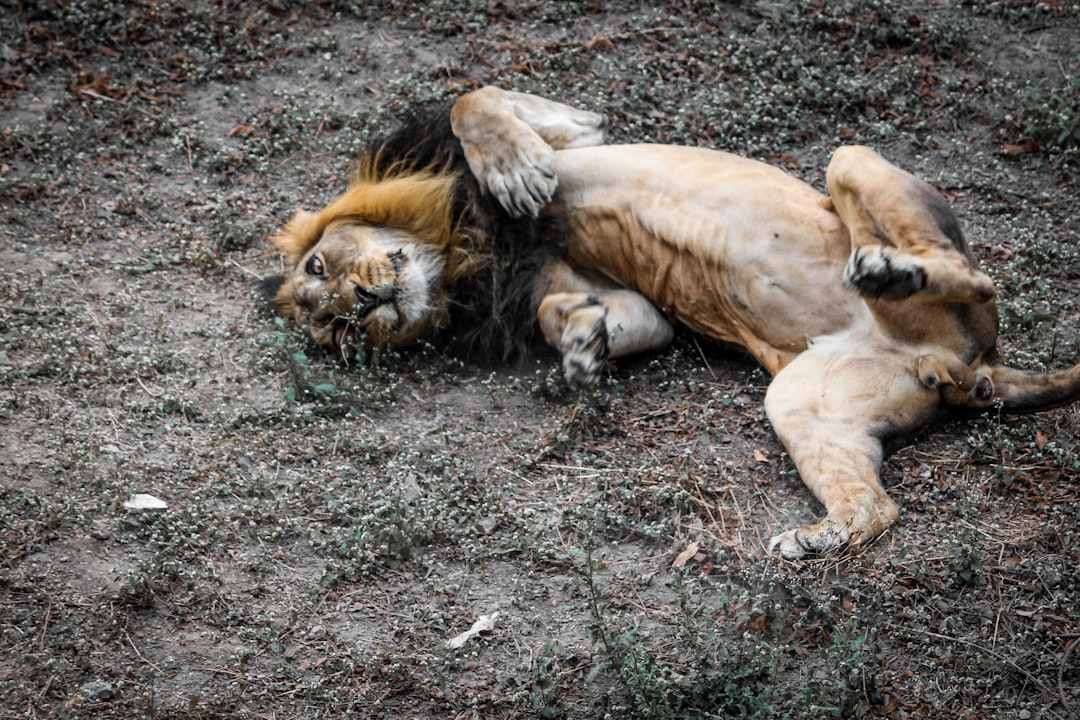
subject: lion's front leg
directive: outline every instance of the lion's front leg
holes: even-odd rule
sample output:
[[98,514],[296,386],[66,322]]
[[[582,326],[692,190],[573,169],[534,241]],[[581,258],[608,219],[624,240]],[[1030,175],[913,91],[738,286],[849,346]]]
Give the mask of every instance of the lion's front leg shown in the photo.
[[553,261],[545,269],[544,294],[540,301],[537,316],[547,343],[560,352],[565,376],[571,386],[576,388],[595,384],[607,359],[665,347],[673,338],[674,330],[663,314],[643,295],[594,276],[577,271],[562,261]]
[[455,135],[460,140],[470,169],[479,182],[512,216],[537,215],[553,196],[559,182],[553,170],[555,149],[603,144],[603,115],[576,109],[547,99],[488,86],[462,96],[455,104],[451,113],[451,123]]

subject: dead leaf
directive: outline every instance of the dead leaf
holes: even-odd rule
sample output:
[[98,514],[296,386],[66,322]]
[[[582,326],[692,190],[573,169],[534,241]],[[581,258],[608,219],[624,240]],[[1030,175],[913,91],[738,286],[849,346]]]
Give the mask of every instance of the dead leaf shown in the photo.
[[801,169],[802,167],[801,163],[792,156],[788,154],[783,154],[780,159],[784,164],[787,168],[794,170]]
[[1005,154],[1014,156],[1023,154],[1034,151],[1038,149],[1038,144],[1031,140],[1027,140],[1019,144],[1008,143],[1004,143],[1003,150]]
[[678,554],[672,563],[672,567],[682,567],[692,558],[696,555],[699,549],[699,542],[695,541],[688,544],[684,550]]
[[764,450],[760,449],[756,449],[754,452],[754,457],[755,461],[762,463],[767,462],[768,458],[767,454]]

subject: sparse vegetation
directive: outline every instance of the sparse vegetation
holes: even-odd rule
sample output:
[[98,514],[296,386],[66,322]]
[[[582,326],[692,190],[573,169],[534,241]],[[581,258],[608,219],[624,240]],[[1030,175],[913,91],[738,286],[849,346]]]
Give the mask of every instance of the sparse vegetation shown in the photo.
[[[0,718],[743,718],[1019,718],[1064,720],[1080,713],[1080,409],[1020,418],[950,417],[887,461],[885,478],[904,515],[894,530],[862,553],[789,564],[763,554],[770,534],[818,513],[763,416],[764,374],[728,350],[681,335],[665,354],[614,364],[598,389],[570,393],[549,355],[513,368],[475,368],[428,347],[371,358],[329,356],[266,311],[253,286],[279,268],[263,241],[298,207],[317,208],[346,186],[354,153],[404,115],[489,81],[608,112],[611,138],[717,146],[777,163],[820,187],[829,153],[838,143],[867,142],[947,192],[981,261],[998,283],[1004,353],[1017,365],[1055,368],[1080,358],[1077,43],[1080,9],[1075,3],[958,2],[714,3],[431,2],[414,3],[73,0],[6,4],[0,33],[0,437]],[[452,650],[446,642],[497,610],[493,629]],[[165,511],[125,508],[135,492],[165,500]]]
[[[1075,156],[1080,149],[1080,75],[1068,74],[1058,83],[1051,84],[1047,83],[1029,87],[1022,97],[1024,134],[1043,147]],[[1080,51],[1075,59],[1080,62]]]

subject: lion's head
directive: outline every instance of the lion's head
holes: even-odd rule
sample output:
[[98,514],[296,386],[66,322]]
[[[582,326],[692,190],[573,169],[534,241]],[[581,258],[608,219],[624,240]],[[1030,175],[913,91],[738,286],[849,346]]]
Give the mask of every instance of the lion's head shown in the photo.
[[401,344],[415,339],[429,327],[438,308],[439,287],[442,271],[440,258],[420,245],[412,235],[400,230],[342,222],[329,224],[316,244],[294,260],[293,265],[275,299],[275,304],[282,314],[292,317],[318,344],[334,349],[344,346],[349,338],[362,335],[371,345]]
[[478,259],[476,251],[469,251],[469,233],[463,232],[454,216],[455,174],[421,171],[388,178],[370,177],[362,164],[356,180],[346,193],[315,214],[301,210],[270,242],[285,255],[287,268],[272,301],[279,314],[293,319],[316,343],[335,350],[362,336],[369,346],[403,345],[440,326],[446,316],[446,286],[468,272]]
[[524,354],[533,343],[538,298],[536,284],[550,258],[562,254],[563,212],[550,204],[539,217],[511,218],[477,183],[451,126],[448,107],[431,115],[419,116],[385,138],[374,140],[359,159],[356,174],[347,192],[316,213],[300,211],[270,240],[285,258],[284,274],[262,283],[278,313],[292,319],[319,344],[336,350],[362,336],[369,346],[402,345],[424,336],[468,359],[502,361]]

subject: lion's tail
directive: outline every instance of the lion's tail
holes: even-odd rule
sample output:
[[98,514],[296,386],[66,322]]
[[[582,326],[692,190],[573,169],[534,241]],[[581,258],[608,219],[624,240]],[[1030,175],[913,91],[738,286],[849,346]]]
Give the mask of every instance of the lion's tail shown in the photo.
[[1080,401],[1080,364],[1054,372],[1042,373],[1026,371],[995,363],[980,370],[979,375],[989,370],[989,378],[993,384],[993,392],[988,399],[961,403],[973,406],[997,406],[1008,413],[1028,413],[1052,409]]

